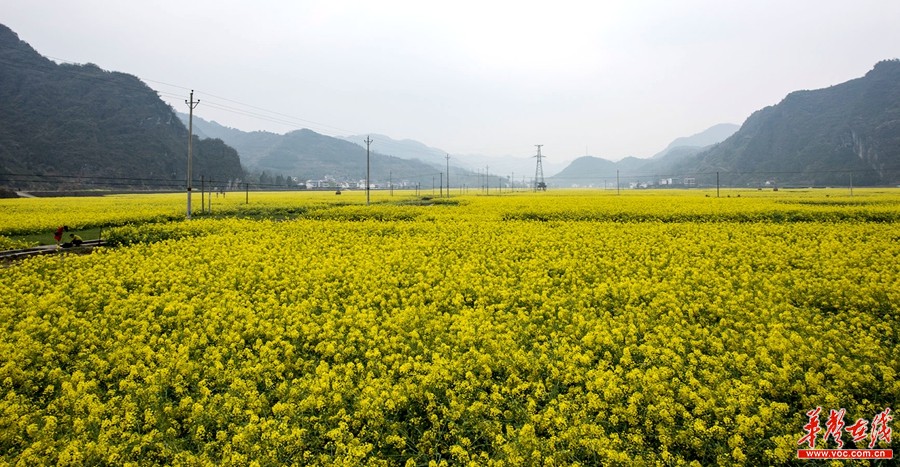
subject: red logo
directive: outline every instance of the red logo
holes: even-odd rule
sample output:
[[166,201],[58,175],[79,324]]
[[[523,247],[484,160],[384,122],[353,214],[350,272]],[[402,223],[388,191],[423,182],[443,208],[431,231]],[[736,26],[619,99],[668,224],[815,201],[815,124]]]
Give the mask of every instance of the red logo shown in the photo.
[[[816,440],[822,429],[820,422],[821,406],[806,412],[809,419],[807,424],[803,426],[805,433],[798,441],[798,445],[807,445],[808,449],[798,449],[798,458],[807,459],[893,459],[893,453],[891,449],[874,449],[879,442],[890,444],[892,433],[889,423],[894,418],[890,415],[891,409],[887,408],[883,411],[875,415],[870,424],[868,420],[860,418],[851,425],[847,426],[843,419],[847,411],[843,408],[838,410],[830,409],[825,424],[820,449],[816,449]],[[868,449],[844,449],[843,433],[847,433],[854,444],[869,439]],[[828,441],[830,437],[838,449],[825,449],[824,446]]]

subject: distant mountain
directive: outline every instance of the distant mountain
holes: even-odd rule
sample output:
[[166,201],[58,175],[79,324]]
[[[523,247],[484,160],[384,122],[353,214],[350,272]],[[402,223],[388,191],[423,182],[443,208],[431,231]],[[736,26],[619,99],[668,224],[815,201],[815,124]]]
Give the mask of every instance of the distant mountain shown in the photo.
[[[183,187],[187,168],[188,131],[177,118],[172,108],[162,101],[154,91],[134,76],[122,73],[105,71],[94,65],[59,65],[42,56],[5,26],[0,25],[0,185],[15,187],[39,187],[43,189],[101,186],[165,188]],[[199,180],[200,174],[222,181],[244,177],[237,151],[214,139],[202,141],[196,138],[193,150],[193,173]]]
[[[261,131],[247,132],[223,126],[215,122],[206,121],[195,114],[193,124],[195,134],[221,139],[236,149],[248,170],[276,175],[295,177],[303,181],[328,179],[357,182],[366,178],[366,149],[350,141],[320,134],[308,129],[295,130],[284,135]],[[430,186],[433,178],[439,179],[440,166],[431,165],[417,159],[413,160],[390,156],[371,150],[370,157],[371,181],[385,185],[392,181],[396,184],[402,181]],[[187,114],[179,114],[185,122]]]
[[779,103],[753,113],[736,133],[721,143],[691,158],[683,160],[673,168],[676,172],[704,174],[723,171],[726,184],[755,186],[767,182],[808,186],[823,185],[848,185],[851,181],[857,185],[895,185],[900,182],[900,60],[888,60],[879,63],[863,77],[823,89],[792,92]]
[[592,156],[585,156],[577,159],[554,176],[548,178],[549,186],[568,187],[576,186],[587,187],[614,187],[616,178],[627,185],[633,182],[658,183],[660,178],[668,178],[668,173],[676,164],[697,154],[728,137],[738,129],[737,125],[725,123],[717,125],[689,137],[679,137],[672,141],[665,149],[649,159],[628,157],[616,162]]
[[651,157],[655,159],[664,157],[675,148],[703,148],[723,141],[732,135],[740,129],[739,125],[728,123],[718,124],[692,136],[676,138],[662,151]]
[[[512,182],[511,177],[516,174],[516,183],[521,186],[525,183],[529,184],[534,171],[534,160],[511,157],[491,157],[476,155],[450,154],[449,167],[452,177],[451,182],[453,186],[480,187],[485,183],[483,174],[487,172],[490,187],[509,186]],[[373,141],[371,147],[373,151],[401,158],[420,161],[430,165],[440,172],[447,171],[447,152],[410,139],[398,140],[379,134],[346,136],[341,139],[353,142],[365,148],[365,138],[370,137]],[[526,167],[531,167],[527,182],[522,182],[521,176],[527,172]],[[550,163],[548,172],[553,170],[554,164]]]
[[617,167],[617,163],[602,158],[591,156],[583,156],[572,161],[565,169],[551,177],[547,178],[548,185],[551,186],[573,187],[572,186],[595,187],[602,187],[608,185],[609,180],[615,181]]
[[[214,121],[207,121],[195,115],[193,119],[193,131],[195,135],[204,140],[209,139],[220,139],[236,149],[240,156],[242,164],[247,168],[257,168],[259,158],[280,142],[283,135],[264,131],[246,132],[221,125]],[[178,112],[177,115],[185,125],[188,125],[188,114]]]
[[390,155],[403,159],[418,160],[437,167],[444,167],[446,163],[445,157],[448,152],[428,146],[421,142],[409,139],[397,140],[385,135],[377,134],[369,135],[354,135],[338,138],[340,139],[354,143],[364,148],[366,145],[365,140],[370,137],[373,142],[370,146],[372,150],[381,154]]
[[[458,154],[450,153],[450,166],[453,173],[459,172],[472,179],[466,183],[478,183],[478,174],[488,173],[503,179],[508,183],[511,176],[516,178],[518,184],[526,183],[530,185],[536,169],[536,162],[533,154],[512,156],[488,156],[476,154]],[[365,147],[365,138],[372,137],[372,150],[383,154],[387,154],[406,159],[418,159],[439,169],[446,168],[446,151],[432,147],[418,141],[409,139],[397,140],[384,135],[373,134],[371,135],[354,135],[341,138]],[[542,160],[545,178],[565,168],[569,164],[559,160],[556,154]],[[497,184],[491,181],[491,187]]]

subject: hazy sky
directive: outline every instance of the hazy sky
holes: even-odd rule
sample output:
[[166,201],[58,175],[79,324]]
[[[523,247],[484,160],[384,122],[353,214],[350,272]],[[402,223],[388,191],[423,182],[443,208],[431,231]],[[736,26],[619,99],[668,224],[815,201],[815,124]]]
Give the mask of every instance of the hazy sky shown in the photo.
[[792,90],[822,88],[864,75],[879,60],[900,57],[900,0],[834,0],[530,1],[358,1],[190,0],[141,2],[86,0],[0,0],[0,20],[40,53],[59,61],[98,64],[101,68],[135,74],[178,110],[185,111],[189,88],[201,102],[195,114],[238,129],[283,132],[304,127],[329,135],[380,133],[399,139],[411,138],[452,153],[523,157],[535,154],[534,144],[544,144],[543,153],[558,161],[589,154],[616,160],[626,156],[648,157],[663,149],[671,140],[699,132],[717,123],[742,123],[753,111],[777,103]]

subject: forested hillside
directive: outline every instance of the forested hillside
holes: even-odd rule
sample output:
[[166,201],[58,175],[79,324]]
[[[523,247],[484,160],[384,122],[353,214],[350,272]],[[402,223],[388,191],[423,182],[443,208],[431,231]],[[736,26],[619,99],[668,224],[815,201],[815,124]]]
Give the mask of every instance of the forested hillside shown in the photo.
[[888,60],[879,63],[863,77],[823,89],[792,92],[778,104],[757,111],[748,118],[739,131],[726,140],[693,158],[684,161],[674,170],[684,172],[728,172],[730,183],[751,185],[771,179],[780,183],[811,185],[845,185],[851,182],[860,185],[892,185],[900,182],[900,60]]
[[[184,186],[187,168],[188,132],[171,107],[161,100],[155,91],[132,75],[106,71],[92,64],[80,65],[58,64],[42,56],[5,26],[0,25],[0,185],[12,187],[38,187],[43,189],[103,186],[176,188]],[[193,156],[193,176],[224,180],[241,178],[243,174],[237,152],[219,140],[200,140],[195,138]]]

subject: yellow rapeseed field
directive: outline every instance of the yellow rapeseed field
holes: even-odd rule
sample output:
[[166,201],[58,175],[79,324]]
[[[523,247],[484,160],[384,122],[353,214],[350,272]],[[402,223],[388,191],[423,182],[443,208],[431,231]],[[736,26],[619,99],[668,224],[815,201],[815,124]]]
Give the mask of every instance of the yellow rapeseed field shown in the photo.
[[378,192],[368,207],[362,194],[251,193],[249,205],[241,192],[213,200],[213,214],[183,221],[183,195],[116,196],[93,199],[1,200],[0,235],[12,236],[66,225],[108,226],[110,245],[87,255],[52,255],[7,264],[0,272],[0,386],[0,463],[76,465],[764,465],[794,463],[809,409],[847,409],[847,424],[894,407],[900,398],[900,192],[894,190],[786,191],[644,192],[573,191],[454,197],[440,202]]

